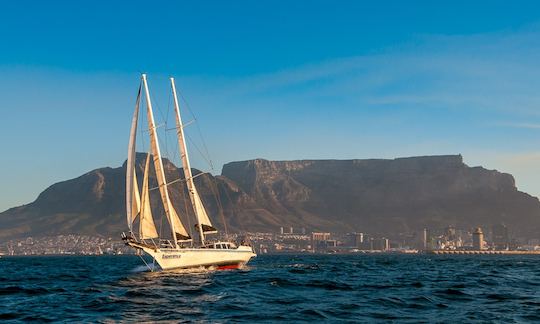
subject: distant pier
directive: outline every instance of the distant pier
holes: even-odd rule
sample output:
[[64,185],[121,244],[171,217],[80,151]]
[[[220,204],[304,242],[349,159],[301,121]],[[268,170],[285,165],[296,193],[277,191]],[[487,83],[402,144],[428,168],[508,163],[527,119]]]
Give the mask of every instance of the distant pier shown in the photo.
[[444,255],[540,255],[540,251],[536,251],[508,250],[429,250],[424,252],[429,254]]

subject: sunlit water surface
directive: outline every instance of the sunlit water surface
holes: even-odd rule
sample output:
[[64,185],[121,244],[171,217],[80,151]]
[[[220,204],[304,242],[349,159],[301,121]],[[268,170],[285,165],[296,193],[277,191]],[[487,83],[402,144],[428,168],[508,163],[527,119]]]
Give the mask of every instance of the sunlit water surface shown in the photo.
[[0,259],[0,320],[17,321],[118,322],[170,321],[203,322],[306,321],[330,322],[339,321],[455,322],[464,321],[540,321],[540,256],[436,256],[414,255],[278,255],[257,257],[243,270],[191,272],[147,272],[136,256],[67,257],[4,257]]

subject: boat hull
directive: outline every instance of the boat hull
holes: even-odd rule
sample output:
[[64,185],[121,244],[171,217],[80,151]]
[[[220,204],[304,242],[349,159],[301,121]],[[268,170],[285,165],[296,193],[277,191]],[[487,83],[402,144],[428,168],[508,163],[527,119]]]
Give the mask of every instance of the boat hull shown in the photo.
[[232,269],[239,268],[246,264],[250,259],[256,256],[251,247],[247,246],[240,246],[235,249],[220,249],[198,248],[161,249],[155,249],[148,247],[141,247],[142,250],[153,258],[163,270],[195,268],[204,267],[215,267],[218,269]]

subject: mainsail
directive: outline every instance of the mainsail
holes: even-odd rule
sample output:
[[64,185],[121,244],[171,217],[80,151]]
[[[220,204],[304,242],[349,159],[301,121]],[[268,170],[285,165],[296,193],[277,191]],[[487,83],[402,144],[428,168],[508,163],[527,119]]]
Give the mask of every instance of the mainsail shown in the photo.
[[128,155],[126,165],[126,211],[128,227],[132,232],[132,225],[140,209],[140,200],[135,171],[135,154],[136,135],[138,119],[141,91],[141,86],[139,86],[132,123],[128,148]]
[[165,175],[157,136],[156,128],[153,115],[152,107],[145,73],[142,76],[145,92],[147,105],[147,115],[151,146],[151,151],[153,156],[154,166],[156,172],[156,176],[161,197],[164,209],[172,229],[174,242],[176,246],[177,240],[189,240],[190,237],[180,220],[171,202],[169,197]]
[[197,226],[200,232],[201,241],[204,245],[204,233],[216,233],[217,231],[212,225],[203,204],[193,180],[184,134],[182,121],[180,113],[175,84],[174,82],[174,78],[170,78],[175,108],[177,135],[182,163],[187,186],[191,203],[198,222]]
[[140,216],[140,220],[139,235],[140,239],[149,239],[156,238],[159,236],[156,229],[153,218],[151,210],[149,192],[148,183],[149,173],[150,157],[150,153],[148,153],[145,166],[143,184],[141,201]]

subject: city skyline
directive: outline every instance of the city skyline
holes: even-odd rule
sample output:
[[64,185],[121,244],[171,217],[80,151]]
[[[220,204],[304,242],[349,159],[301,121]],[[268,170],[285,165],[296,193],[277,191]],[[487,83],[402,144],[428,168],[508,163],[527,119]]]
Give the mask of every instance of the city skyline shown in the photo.
[[[461,3],[451,8],[440,8],[427,2],[418,2],[416,6],[394,2],[379,5],[350,2],[347,6],[336,7],[324,2],[290,4],[262,2],[257,4],[240,2],[227,6],[214,1],[212,10],[193,4],[162,3],[159,7],[143,7],[142,2],[129,6],[100,3],[84,8],[61,2],[46,4],[29,2],[28,8],[9,3],[0,15],[3,44],[0,53],[1,85],[4,102],[0,109],[7,122],[0,132],[7,155],[0,162],[5,182],[10,183],[0,194],[0,211],[33,201],[42,190],[54,183],[72,178],[98,167],[121,165],[125,160],[128,129],[140,72],[148,72],[155,101],[164,111],[167,107],[167,76],[174,75],[184,96],[196,115],[218,173],[224,162],[261,158],[274,160],[378,158],[462,153],[465,163],[514,174],[519,189],[540,196],[540,150],[536,147],[540,134],[537,55],[539,50],[540,18],[538,4],[531,2],[510,5],[503,2],[494,2],[489,5]],[[194,168],[208,169],[202,158],[194,154]],[[138,18],[145,16],[146,25]]]

